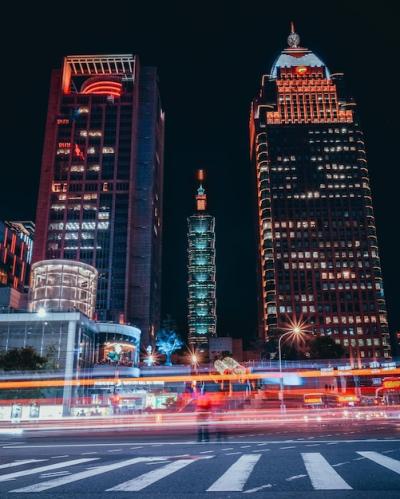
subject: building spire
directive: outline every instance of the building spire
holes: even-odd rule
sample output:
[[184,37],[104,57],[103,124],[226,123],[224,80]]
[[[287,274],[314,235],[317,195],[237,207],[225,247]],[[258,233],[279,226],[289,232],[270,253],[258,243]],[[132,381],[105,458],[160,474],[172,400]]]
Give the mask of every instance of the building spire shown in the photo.
[[299,47],[300,43],[300,39],[299,35],[295,32],[295,26],[293,21],[291,21],[290,26],[291,31],[287,39],[287,42],[290,48],[295,48]]
[[204,187],[203,187],[202,183],[205,179],[205,174],[204,170],[200,169],[196,171],[196,177],[199,182],[199,186],[197,190],[196,201],[197,212],[198,211],[204,211],[206,210],[207,202],[207,198]]

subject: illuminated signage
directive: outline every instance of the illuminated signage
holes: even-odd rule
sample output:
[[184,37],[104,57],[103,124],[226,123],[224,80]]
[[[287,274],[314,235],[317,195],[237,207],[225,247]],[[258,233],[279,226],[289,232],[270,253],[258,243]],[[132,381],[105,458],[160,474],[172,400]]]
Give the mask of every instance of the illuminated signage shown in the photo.
[[383,383],[383,387],[389,389],[400,388],[400,379],[393,379],[385,380],[384,378]]
[[69,119],[68,119],[61,118],[57,119],[57,125],[66,125],[70,123]]
[[301,75],[307,73],[308,70],[306,66],[297,66],[296,69],[296,73]]

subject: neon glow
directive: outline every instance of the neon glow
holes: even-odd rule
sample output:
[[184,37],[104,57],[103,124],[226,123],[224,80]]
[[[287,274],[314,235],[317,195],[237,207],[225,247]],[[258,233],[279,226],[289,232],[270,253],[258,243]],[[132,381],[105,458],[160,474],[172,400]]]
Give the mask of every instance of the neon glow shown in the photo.
[[81,93],[86,94],[109,95],[116,97],[120,97],[122,93],[122,85],[120,82],[112,81],[108,81],[102,80],[104,81],[98,81],[90,83],[83,88]]

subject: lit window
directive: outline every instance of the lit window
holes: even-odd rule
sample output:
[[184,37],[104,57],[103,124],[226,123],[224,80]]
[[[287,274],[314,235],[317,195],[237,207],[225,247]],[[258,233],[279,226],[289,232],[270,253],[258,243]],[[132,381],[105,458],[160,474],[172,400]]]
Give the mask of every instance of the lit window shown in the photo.
[[112,147],[103,147],[102,151],[104,155],[105,154],[113,154],[114,152],[114,148]]

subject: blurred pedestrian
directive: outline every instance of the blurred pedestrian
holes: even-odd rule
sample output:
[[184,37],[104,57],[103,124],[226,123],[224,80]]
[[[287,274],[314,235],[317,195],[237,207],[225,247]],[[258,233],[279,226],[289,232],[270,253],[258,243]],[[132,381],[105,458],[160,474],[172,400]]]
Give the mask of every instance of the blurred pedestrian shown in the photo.
[[209,442],[209,419],[210,415],[211,405],[208,395],[201,395],[197,400],[196,408],[197,412],[198,437],[198,442],[204,442],[202,441]]

